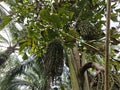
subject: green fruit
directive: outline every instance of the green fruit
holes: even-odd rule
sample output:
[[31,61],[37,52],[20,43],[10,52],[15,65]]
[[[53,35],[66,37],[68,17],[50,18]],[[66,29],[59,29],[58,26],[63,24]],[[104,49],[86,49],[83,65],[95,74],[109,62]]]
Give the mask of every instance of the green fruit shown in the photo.
[[58,40],[55,40],[51,41],[48,45],[46,52],[45,60],[44,65],[45,63],[45,70],[47,75],[51,75],[49,76],[53,78],[56,76],[60,76],[62,74],[64,61],[63,60],[63,47],[60,41]]
[[89,21],[85,20],[81,21],[78,21],[76,25],[77,30],[81,37],[85,40],[93,40],[100,39],[102,34],[103,34],[102,31],[102,30],[95,28],[96,27],[92,25]]

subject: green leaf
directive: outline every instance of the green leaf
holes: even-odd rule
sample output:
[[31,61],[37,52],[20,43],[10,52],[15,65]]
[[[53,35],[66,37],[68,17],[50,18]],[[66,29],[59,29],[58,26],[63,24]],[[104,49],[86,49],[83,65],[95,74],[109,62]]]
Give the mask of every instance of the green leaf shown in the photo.
[[115,10],[116,12],[120,12],[120,8]]
[[67,16],[65,14],[61,16],[61,22],[62,26],[65,26],[68,22]]
[[22,41],[18,44],[20,45],[19,53],[22,54],[22,50],[23,51],[25,47],[30,46],[31,46],[31,40],[29,39],[25,40],[20,40]]
[[61,27],[62,25],[61,19],[60,18],[58,14],[52,14],[51,16],[51,20],[54,26],[57,27]]
[[119,21],[117,19],[117,15],[118,14],[115,13],[111,14],[111,17],[112,21],[116,21],[114,22]]
[[47,41],[48,39],[47,34],[47,30],[43,30],[42,32],[41,30],[41,35],[44,40]]
[[61,90],[65,90],[65,85],[63,83],[61,86]]
[[113,38],[119,38],[120,36],[120,34],[116,34],[111,37]]
[[76,39],[68,36],[66,36],[65,39],[64,45],[70,48],[73,48],[76,42]]
[[9,44],[9,42],[4,36],[0,34],[0,43],[5,43]]
[[40,11],[40,15],[42,19],[49,22],[50,20],[50,16],[49,11],[44,8]]
[[48,38],[51,40],[59,36],[58,31],[52,29],[48,29],[47,32],[48,34]]
[[3,15],[1,19],[2,19],[2,24],[0,26],[0,30],[1,30],[12,20],[10,16]]
[[69,18],[72,19],[74,15],[74,12],[70,12],[69,14]]
[[24,60],[28,59],[28,57],[26,53],[25,52],[22,58]]
[[78,31],[77,33],[76,30],[69,30],[69,32],[68,33],[72,36],[76,38],[77,37],[79,37]]
[[61,8],[59,8],[58,11],[59,16],[60,15],[65,14],[66,10],[65,11],[65,7]]

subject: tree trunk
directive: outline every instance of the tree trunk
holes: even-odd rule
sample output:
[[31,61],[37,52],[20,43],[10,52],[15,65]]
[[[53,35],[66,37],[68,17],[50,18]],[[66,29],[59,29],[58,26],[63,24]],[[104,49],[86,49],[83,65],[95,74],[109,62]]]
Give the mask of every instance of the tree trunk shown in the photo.
[[[84,72],[86,73],[82,76],[84,79],[84,81],[80,80],[80,76],[79,78],[78,75],[80,69],[86,62],[85,57],[85,53],[87,52],[83,51],[82,56],[82,60],[81,62],[80,57],[77,45],[72,49],[71,54],[72,58],[71,56],[72,60],[71,59],[72,63],[72,64],[75,71],[76,77],[80,90],[89,90],[89,85],[87,72]],[[81,86],[81,84],[82,84],[82,85]],[[74,86],[73,85],[73,87],[74,87]]]
[[110,16],[111,12],[111,0],[107,0],[107,21],[106,25],[107,23],[106,28],[107,28],[106,33],[106,39],[105,52],[105,85],[104,83],[105,87],[104,85],[104,90],[109,90],[109,76],[108,78],[109,74],[109,52],[110,38],[110,20],[111,14]]
[[72,90],[82,90],[79,86],[78,78],[77,77],[76,72],[73,65],[71,57],[72,56],[68,56],[68,63],[70,71],[70,75],[71,81]]
[[[85,78],[83,86],[83,90],[90,90],[89,87],[88,76],[86,71],[84,75]],[[86,56],[86,50],[84,50],[82,54],[82,66],[87,63],[85,56]]]

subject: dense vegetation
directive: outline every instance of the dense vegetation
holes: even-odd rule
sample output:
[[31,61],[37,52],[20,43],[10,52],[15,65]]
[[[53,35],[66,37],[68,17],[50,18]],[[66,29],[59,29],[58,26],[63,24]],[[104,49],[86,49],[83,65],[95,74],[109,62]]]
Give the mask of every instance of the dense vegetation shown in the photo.
[[[0,90],[50,90],[48,89],[57,90],[71,90],[69,89],[78,90],[103,90],[104,86],[104,77],[105,55],[105,44],[106,18],[105,20],[106,14],[106,4],[105,0],[8,0],[4,2],[10,5],[11,11],[8,11],[9,15],[2,13],[1,18],[2,22],[0,26],[1,31],[6,32],[8,39],[6,39],[1,33],[0,38],[0,43],[4,43],[3,45],[9,44],[5,51],[1,51],[0,58],[0,74],[1,72],[0,81]],[[110,86],[110,90],[120,90],[120,77],[118,72],[120,67],[119,54],[119,41],[120,43],[119,36],[120,38],[119,29],[119,15],[120,10],[118,1],[113,1],[111,7],[111,22],[114,22],[110,29],[110,63],[109,67],[110,71],[109,79]],[[4,12],[2,8],[1,12]]]

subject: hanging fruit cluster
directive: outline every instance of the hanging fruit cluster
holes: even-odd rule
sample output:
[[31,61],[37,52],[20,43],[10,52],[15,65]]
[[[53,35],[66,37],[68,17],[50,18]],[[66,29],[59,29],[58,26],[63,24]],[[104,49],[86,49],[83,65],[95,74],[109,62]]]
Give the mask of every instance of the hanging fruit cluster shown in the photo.
[[89,21],[85,20],[81,21],[78,21],[76,25],[77,30],[81,37],[85,40],[93,40],[100,39],[101,35],[102,35],[102,31],[100,29],[94,28],[96,27],[92,25]]
[[63,63],[64,65],[63,56],[63,47],[60,41],[58,40],[54,40],[52,41],[48,44],[48,46],[46,52],[45,60],[44,65],[45,63],[45,68],[46,74],[50,77],[54,78],[56,76],[60,76],[62,74],[63,70]]

